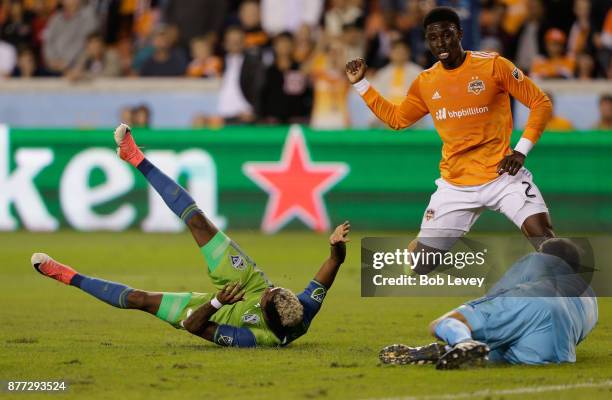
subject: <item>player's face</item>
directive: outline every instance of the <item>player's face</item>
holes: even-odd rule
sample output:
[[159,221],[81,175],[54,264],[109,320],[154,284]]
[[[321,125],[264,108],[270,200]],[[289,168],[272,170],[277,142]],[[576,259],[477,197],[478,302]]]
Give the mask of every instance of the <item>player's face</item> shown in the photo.
[[432,54],[444,64],[451,64],[455,61],[461,58],[462,54],[461,40],[462,36],[462,31],[453,23],[443,21],[430,24],[426,27],[425,37]]

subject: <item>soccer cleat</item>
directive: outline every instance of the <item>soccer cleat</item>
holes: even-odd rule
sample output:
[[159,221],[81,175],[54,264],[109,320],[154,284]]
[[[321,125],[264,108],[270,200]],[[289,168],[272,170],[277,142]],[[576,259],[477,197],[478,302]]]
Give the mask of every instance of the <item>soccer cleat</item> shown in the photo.
[[136,144],[131,133],[130,127],[126,124],[121,123],[116,129],[114,133],[114,138],[117,145],[119,146],[117,151],[120,158],[136,167],[141,163],[144,158],[144,155],[140,149]]
[[444,353],[444,346],[438,343],[431,343],[431,344],[419,347],[410,347],[403,344],[395,344],[385,347],[380,351],[379,356],[380,361],[384,364],[406,365],[407,364],[432,364],[437,362]]
[[451,349],[440,357],[440,358],[436,364],[436,369],[442,370],[459,368],[464,365],[469,366],[479,366],[483,365],[488,361],[489,347],[484,343],[472,340],[468,340],[457,344]]
[[32,266],[41,274],[54,279],[63,283],[69,285],[72,279],[77,273],[74,269],[58,262],[53,259],[48,255],[44,253],[34,253],[31,258]]

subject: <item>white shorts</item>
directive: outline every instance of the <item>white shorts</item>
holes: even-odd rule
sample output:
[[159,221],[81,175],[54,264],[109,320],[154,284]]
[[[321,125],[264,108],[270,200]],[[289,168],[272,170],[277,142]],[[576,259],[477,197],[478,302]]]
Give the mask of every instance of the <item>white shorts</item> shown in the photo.
[[532,175],[526,168],[522,168],[514,177],[506,173],[486,184],[475,186],[458,186],[451,184],[440,178],[436,180],[437,190],[432,196],[423,217],[421,228],[418,236],[421,243],[428,246],[440,249],[450,249],[459,238],[469,231],[483,210],[488,209],[501,212],[517,226],[521,228],[523,223],[529,216],[540,213],[547,213],[548,209],[539,190],[533,181]]

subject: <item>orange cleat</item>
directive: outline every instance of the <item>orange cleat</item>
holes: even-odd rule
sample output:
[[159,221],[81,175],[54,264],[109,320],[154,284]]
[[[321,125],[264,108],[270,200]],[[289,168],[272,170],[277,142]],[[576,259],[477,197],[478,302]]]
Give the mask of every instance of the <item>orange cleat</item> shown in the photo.
[[48,255],[44,253],[34,253],[31,258],[32,266],[41,274],[54,279],[63,283],[69,285],[72,279],[77,273],[74,269],[58,262],[53,259]]
[[114,138],[117,145],[119,146],[117,151],[120,158],[136,167],[141,163],[144,158],[144,155],[140,149],[136,144],[131,133],[131,129],[128,125],[121,123],[116,129],[114,133]]

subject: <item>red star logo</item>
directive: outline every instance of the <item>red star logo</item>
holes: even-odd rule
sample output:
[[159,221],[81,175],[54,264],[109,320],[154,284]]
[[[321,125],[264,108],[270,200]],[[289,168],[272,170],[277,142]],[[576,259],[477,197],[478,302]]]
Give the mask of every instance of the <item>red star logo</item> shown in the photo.
[[310,158],[309,151],[299,126],[292,126],[284,145],[280,162],[249,162],[244,164],[243,169],[244,173],[270,195],[262,223],[262,231],[269,233],[277,232],[293,218],[297,217],[313,230],[322,231],[329,229],[329,220],[323,199],[323,195],[349,172],[349,167],[344,163],[313,163]]

